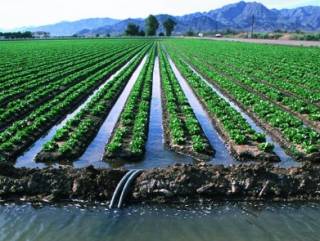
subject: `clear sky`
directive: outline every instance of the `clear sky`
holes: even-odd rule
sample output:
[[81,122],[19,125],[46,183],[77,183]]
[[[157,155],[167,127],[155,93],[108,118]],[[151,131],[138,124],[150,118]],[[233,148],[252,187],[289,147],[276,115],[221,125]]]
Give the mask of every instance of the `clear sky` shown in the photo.
[[[108,17],[122,19],[130,17],[144,17],[150,14],[166,13],[176,15],[181,15],[198,11],[206,11],[217,8],[230,3],[238,2],[240,0],[0,0],[0,29],[10,29],[25,26],[34,26],[48,24],[58,22],[64,20],[74,20],[93,17]],[[271,8],[292,8],[298,6],[311,5],[320,5],[320,0],[256,0]]]

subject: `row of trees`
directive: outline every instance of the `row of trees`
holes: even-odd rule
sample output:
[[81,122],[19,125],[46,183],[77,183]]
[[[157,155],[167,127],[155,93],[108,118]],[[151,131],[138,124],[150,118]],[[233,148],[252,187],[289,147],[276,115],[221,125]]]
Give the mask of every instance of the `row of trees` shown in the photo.
[[9,39],[18,39],[31,38],[33,37],[32,32],[28,31],[24,32],[6,32],[4,33],[0,32],[0,38]]
[[[146,20],[145,22],[145,26],[146,32],[143,31],[138,25],[131,23],[129,23],[125,32],[126,35],[131,36],[146,36],[144,35],[151,36],[155,36],[160,25],[158,20],[157,19],[154,15],[150,15]],[[166,36],[171,36],[172,33],[176,25],[176,22],[170,18],[169,18],[163,22],[163,27],[165,30]],[[161,34],[159,35],[163,35],[165,34]]]

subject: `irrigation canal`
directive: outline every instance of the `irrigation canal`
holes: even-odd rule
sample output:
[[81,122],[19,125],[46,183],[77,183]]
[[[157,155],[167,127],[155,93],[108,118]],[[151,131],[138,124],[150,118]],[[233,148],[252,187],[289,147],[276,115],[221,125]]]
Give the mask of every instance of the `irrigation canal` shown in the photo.
[[76,205],[44,206],[33,206],[29,204],[22,205],[8,204],[0,206],[0,226],[1,232],[0,241],[20,241],[24,240],[43,241],[57,241],[61,240],[76,241],[98,241],[102,240],[123,241],[191,241],[195,240],[204,241],[221,241],[225,240],[232,241],[246,241],[250,240],[269,241],[279,240],[284,241],[318,241],[320,234],[320,225],[318,221],[320,217],[320,204],[290,204],[234,203],[225,203],[206,206],[199,205],[196,207],[188,206],[149,206],[145,205],[133,206],[119,210],[110,210],[107,205],[96,206]]

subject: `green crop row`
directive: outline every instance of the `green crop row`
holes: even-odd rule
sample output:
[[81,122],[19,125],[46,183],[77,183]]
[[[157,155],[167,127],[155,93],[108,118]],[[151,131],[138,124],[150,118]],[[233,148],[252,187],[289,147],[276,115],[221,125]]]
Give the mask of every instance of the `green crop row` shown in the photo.
[[[250,76],[256,74],[251,74],[252,69],[246,69],[243,65],[243,60],[236,63],[229,59],[227,61],[229,62],[222,64],[223,60],[209,60],[205,59],[204,63],[206,63],[210,66],[214,66],[214,69],[221,72],[221,73],[225,73],[236,80],[240,82],[257,93],[262,95],[271,100],[281,105],[286,107],[290,110],[299,114],[295,114],[297,115],[301,114],[306,115],[302,118],[306,118],[310,121],[320,121],[320,108],[309,102],[301,98],[297,98],[293,96],[285,94],[280,90],[272,85],[271,86],[258,80]],[[255,73],[260,71],[256,70]],[[231,66],[229,65],[234,64]]]
[[[264,80],[271,85],[275,86],[283,93],[289,92],[298,97],[302,100],[316,103],[320,101],[319,70],[320,62],[318,56],[320,54],[318,50],[313,48],[297,48],[278,46],[255,45],[239,43],[224,43],[208,41],[189,41],[181,40],[179,41],[171,41],[170,44],[177,46],[185,53],[190,52],[189,56],[198,57],[203,61],[210,61],[214,64],[224,64],[224,69],[229,69],[235,67],[242,67],[239,71],[246,72],[247,75],[253,76],[259,80]],[[204,51],[197,51],[196,54],[191,49],[198,49]],[[210,54],[210,59],[205,57]]]
[[127,54],[128,49],[127,51],[114,54],[110,54],[107,58],[98,58],[94,60],[88,61],[85,65],[87,67],[79,71],[73,71],[73,73],[66,77],[61,79],[61,80],[50,83],[32,92],[23,98],[10,103],[2,112],[0,108],[0,127],[4,127],[9,124],[17,118],[20,118],[31,111],[36,108],[38,104],[42,104],[46,102],[51,99],[58,94],[66,90],[71,86],[82,81],[85,81],[86,78],[100,70],[102,70],[107,67],[116,60]]
[[177,79],[164,52],[160,49],[159,53],[160,63],[160,70],[162,87],[164,100],[163,110],[167,114],[163,115],[168,117],[163,121],[167,121],[167,127],[170,137],[169,145],[173,148],[179,146],[187,151],[189,145],[192,147],[191,152],[196,155],[201,154],[211,155],[213,152],[208,140],[204,134],[200,125]]
[[[318,153],[320,144],[320,135],[313,130],[305,126],[301,121],[291,114],[283,110],[269,101],[263,100],[260,96],[241,87],[225,76],[217,72],[213,71],[213,68],[209,68],[198,59],[193,58],[192,63],[199,71],[215,83],[222,89],[229,94],[234,97],[236,101],[252,114],[262,121],[266,123],[282,134],[282,138],[288,143],[292,144],[287,146],[288,150],[290,148],[292,152],[298,155],[307,156],[307,154]],[[189,52],[196,56],[201,51],[201,56],[205,56],[205,60],[210,60],[211,56],[207,53],[211,52],[204,49],[195,49],[197,50],[188,49]]]
[[12,159],[18,154],[22,152],[48,130],[53,125],[60,119],[77,106],[82,99],[87,97],[91,92],[107,79],[106,78],[110,76],[123,66],[127,61],[128,58],[132,58],[136,53],[133,51],[117,60],[113,61],[109,66],[97,72],[83,81],[78,83],[61,93],[45,104],[36,109],[23,119],[15,122],[8,127],[4,131],[0,133],[0,154],[9,158]]
[[[259,148],[262,147],[267,146],[269,147],[268,151],[272,151],[273,148],[270,149],[270,143],[265,143],[266,139],[264,134],[258,133],[254,130],[249,125],[239,112],[238,112],[227,102],[223,99],[199,76],[191,70],[189,66],[173,53],[171,55],[174,59],[177,66],[181,72],[185,77],[187,81],[206,108],[211,116],[221,125],[223,129],[222,132],[230,139],[235,143],[239,145],[248,145],[246,144],[255,145]],[[263,145],[259,146],[261,142]]]
[[65,160],[72,161],[81,155],[94,137],[108,114],[130,78],[141,61],[149,47],[142,50],[139,54],[130,64],[111,80],[100,90],[95,95],[78,114],[67,122],[65,126],[56,133],[52,140],[45,144],[43,150],[37,155],[36,159],[43,161],[58,161]]
[[108,160],[109,159],[123,158],[127,160],[139,159],[144,154],[147,135],[147,131],[148,125],[151,96],[152,77],[154,65],[156,48],[154,46],[153,49],[141,71],[136,82],[133,87],[124,108],[116,125],[116,128],[105,149],[104,159]]
[[91,64],[95,61],[99,60],[102,61],[103,59],[110,58],[110,54],[114,54],[118,51],[116,50],[123,51],[125,50],[121,48],[112,48],[106,52],[101,52],[93,53],[89,56],[86,55],[72,56],[72,58],[68,59],[66,63],[60,63],[55,67],[48,65],[46,70],[38,70],[37,74],[31,74],[30,76],[18,78],[1,85],[0,88],[0,106],[4,106],[10,101],[23,98],[27,93],[33,92],[47,84],[51,84],[64,78],[71,74],[89,67],[88,63]]
[[108,40],[103,41],[95,40],[68,41],[65,40],[61,41],[32,41],[10,42],[1,42],[0,53],[2,57],[0,61],[0,83],[9,83],[17,80],[18,79],[23,79],[27,82],[33,75],[40,77],[42,73],[53,68],[57,67],[72,61],[73,57],[83,55],[83,58],[85,58],[97,53],[103,53],[110,48],[118,46],[124,48],[128,45],[136,45],[144,41],[138,40],[124,40],[126,41]]

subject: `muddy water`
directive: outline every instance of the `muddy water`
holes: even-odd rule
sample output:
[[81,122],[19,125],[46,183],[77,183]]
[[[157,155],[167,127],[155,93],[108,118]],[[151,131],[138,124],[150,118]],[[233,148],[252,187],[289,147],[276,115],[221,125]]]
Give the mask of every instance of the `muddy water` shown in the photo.
[[171,59],[169,59],[170,64],[174,72],[176,77],[180,84],[189,102],[189,103],[193,110],[201,126],[211,145],[216,151],[215,155],[211,161],[214,164],[218,164],[229,165],[237,163],[232,157],[224,144],[222,137],[218,133],[214,127],[208,114],[205,110],[200,102],[187,82],[181,74]]
[[111,136],[113,130],[117,122],[124,107],[128,97],[146,61],[147,55],[142,61],[131,77],[118,99],[112,108],[109,114],[104,122],[101,127],[98,133],[94,139],[90,144],[83,155],[74,163],[74,167],[79,168],[85,167],[89,165],[93,165],[97,168],[104,168],[109,167],[109,164],[103,161],[102,160],[106,144]]
[[52,139],[55,134],[56,134],[57,130],[61,129],[66,123],[66,122],[72,118],[82,110],[82,108],[86,106],[99,90],[101,90],[104,86],[124,69],[134,58],[133,58],[114,74],[111,76],[88,97],[84,103],[83,103],[78,107],[73,112],[69,114],[62,120],[56,125],[51,128],[45,135],[40,138],[22,155],[16,160],[16,162],[15,166],[19,168],[19,167],[38,168],[42,168],[46,166],[45,164],[41,163],[36,163],[34,160],[36,156],[41,150],[44,144]]
[[241,114],[241,115],[254,130],[259,133],[263,133],[266,134],[266,140],[270,143],[271,143],[275,146],[274,151],[279,157],[281,161],[279,164],[274,164],[281,167],[288,167],[299,166],[300,164],[294,161],[291,157],[286,154],[284,150],[279,144],[279,143],[275,142],[270,135],[267,135],[263,129],[259,127],[251,117],[242,111],[240,107],[235,103],[218,90],[216,87],[209,82],[193,68],[189,65],[193,72],[203,79],[203,81],[207,83],[211,88],[216,93],[223,99],[229,103],[235,110]]
[[103,240],[124,241],[246,241],[318,241],[320,236],[320,204],[292,204],[288,205],[280,204],[254,204],[244,203],[238,204],[226,203],[195,207],[183,206],[178,207],[158,206],[135,206],[119,210],[108,210],[106,206],[100,206],[83,208],[79,206],[47,206],[35,208],[30,205],[19,206],[15,205],[0,206],[0,241],[23,241],[27,240],[38,241],[58,241],[62,240],[75,241],[99,241]]

